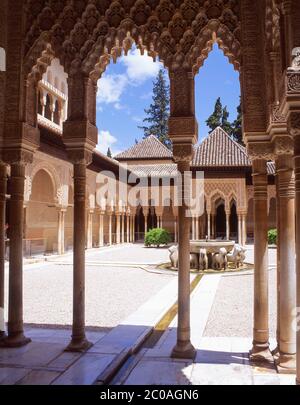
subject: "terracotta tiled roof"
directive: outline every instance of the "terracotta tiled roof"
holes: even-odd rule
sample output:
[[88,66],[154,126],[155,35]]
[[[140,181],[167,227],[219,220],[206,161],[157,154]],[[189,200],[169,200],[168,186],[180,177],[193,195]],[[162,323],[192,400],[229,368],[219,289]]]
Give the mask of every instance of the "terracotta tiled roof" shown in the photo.
[[141,141],[125,151],[118,154],[114,158],[118,160],[141,159],[158,159],[167,158],[172,159],[172,152],[164,145],[154,136],[150,134],[150,136]]
[[150,176],[159,177],[172,177],[177,175],[177,165],[173,163],[169,164],[165,164],[147,165],[131,165],[127,167],[135,174],[140,177],[146,177]]
[[251,166],[251,163],[249,159],[245,148],[233,140],[222,128],[218,127],[198,146],[196,148],[192,164],[195,167],[240,167]]

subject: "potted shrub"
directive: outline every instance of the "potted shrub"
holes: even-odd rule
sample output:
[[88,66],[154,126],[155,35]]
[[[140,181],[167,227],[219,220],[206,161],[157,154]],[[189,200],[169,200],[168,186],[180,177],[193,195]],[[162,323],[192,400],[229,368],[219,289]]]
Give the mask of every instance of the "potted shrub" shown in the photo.
[[160,247],[162,245],[166,245],[171,242],[171,238],[169,233],[167,230],[159,228],[155,228],[150,230],[146,233],[144,242],[145,246],[149,247],[152,246]]

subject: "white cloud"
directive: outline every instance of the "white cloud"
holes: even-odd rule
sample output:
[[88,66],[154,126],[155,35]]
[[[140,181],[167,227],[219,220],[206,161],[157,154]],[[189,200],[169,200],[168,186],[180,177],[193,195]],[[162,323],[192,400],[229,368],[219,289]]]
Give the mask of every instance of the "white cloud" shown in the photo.
[[112,152],[113,155],[115,155],[119,152],[114,150],[114,146],[117,142],[117,138],[116,138],[108,131],[103,130],[99,132],[98,139],[98,143],[97,148],[98,150],[106,155],[108,148],[110,148]]
[[130,51],[127,56],[123,56],[120,60],[127,68],[127,75],[129,80],[134,84],[140,84],[144,82],[149,79],[153,78],[157,75],[159,70],[162,66],[162,64],[158,62],[154,63],[152,58],[148,56],[146,52],[143,56],[138,49],[133,49],[135,50]]
[[[102,105],[112,104],[115,110],[126,109],[126,107],[121,103],[121,99],[127,87],[140,85],[150,79],[154,79],[157,75],[159,70],[163,65],[159,62],[153,62],[153,59],[145,53],[142,57],[138,49],[134,49],[129,52],[127,56],[122,56],[118,62],[125,66],[126,71],[122,74],[104,74],[98,83],[97,105],[98,111],[103,111]],[[146,99],[151,97],[152,93],[148,93],[140,97]]]
[[127,85],[128,80],[126,75],[117,74],[109,75],[109,74],[103,76],[99,81],[98,85],[98,89],[97,100],[99,104],[109,104],[114,103],[112,104],[118,105],[122,95]]

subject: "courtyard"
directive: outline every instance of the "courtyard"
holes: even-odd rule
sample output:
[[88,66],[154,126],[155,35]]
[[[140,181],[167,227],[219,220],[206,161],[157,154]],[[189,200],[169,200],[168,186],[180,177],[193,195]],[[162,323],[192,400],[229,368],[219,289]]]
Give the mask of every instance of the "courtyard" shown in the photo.
[[[94,344],[85,354],[64,352],[71,333],[72,314],[70,310],[72,298],[72,254],[48,257],[46,261],[36,259],[37,263],[26,262],[24,268],[24,318],[26,334],[33,340],[27,347],[12,349],[0,349],[0,384],[97,384],[101,383],[122,384],[265,384],[294,384],[295,376],[279,376],[273,366],[252,367],[247,354],[251,345],[252,319],[251,299],[253,292],[253,271],[205,275],[200,280],[191,294],[191,312],[192,340],[198,350],[195,361],[176,361],[169,358],[176,336],[176,316],[159,331],[159,338],[151,338],[159,321],[165,317],[176,302],[177,286],[177,273],[159,269],[158,265],[167,262],[169,254],[166,248],[146,248],[141,244],[127,244],[86,251],[86,313],[87,337]],[[275,347],[276,316],[274,312],[276,297],[270,293],[270,328],[271,346]],[[271,292],[276,282],[276,249],[269,249],[269,279]],[[253,245],[247,247],[247,263],[253,262]],[[158,363],[160,371],[154,373]],[[192,274],[190,282],[197,276]]]

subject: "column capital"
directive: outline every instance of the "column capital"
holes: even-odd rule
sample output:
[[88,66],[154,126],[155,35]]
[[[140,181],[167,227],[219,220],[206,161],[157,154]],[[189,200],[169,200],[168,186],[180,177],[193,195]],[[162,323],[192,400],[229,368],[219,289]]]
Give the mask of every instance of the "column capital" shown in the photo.
[[186,116],[182,117],[174,116],[169,117],[169,135],[171,140],[175,143],[189,143],[194,144],[197,142],[198,124],[195,116]]
[[33,161],[33,152],[22,148],[13,148],[9,149],[5,149],[4,153],[3,154],[3,159],[6,164],[13,165],[18,165],[16,164],[24,165],[31,164]]
[[288,129],[289,133],[293,136],[297,136],[300,135],[300,111],[296,111],[298,112],[291,112],[289,116],[288,123]]
[[279,156],[286,155],[292,156],[294,152],[294,144],[293,137],[290,135],[286,134],[284,135],[276,135],[272,140],[272,144],[273,144],[275,159]]
[[248,142],[247,147],[247,152],[249,156],[252,161],[259,160],[272,160],[274,156],[273,146],[271,142],[267,141],[262,141],[264,142]]
[[174,144],[173,145],[173,158],[176,163],[181,162],[191,162],[191,161],[193,157],[194,150],[193,145],[192,143],[176,143]]

